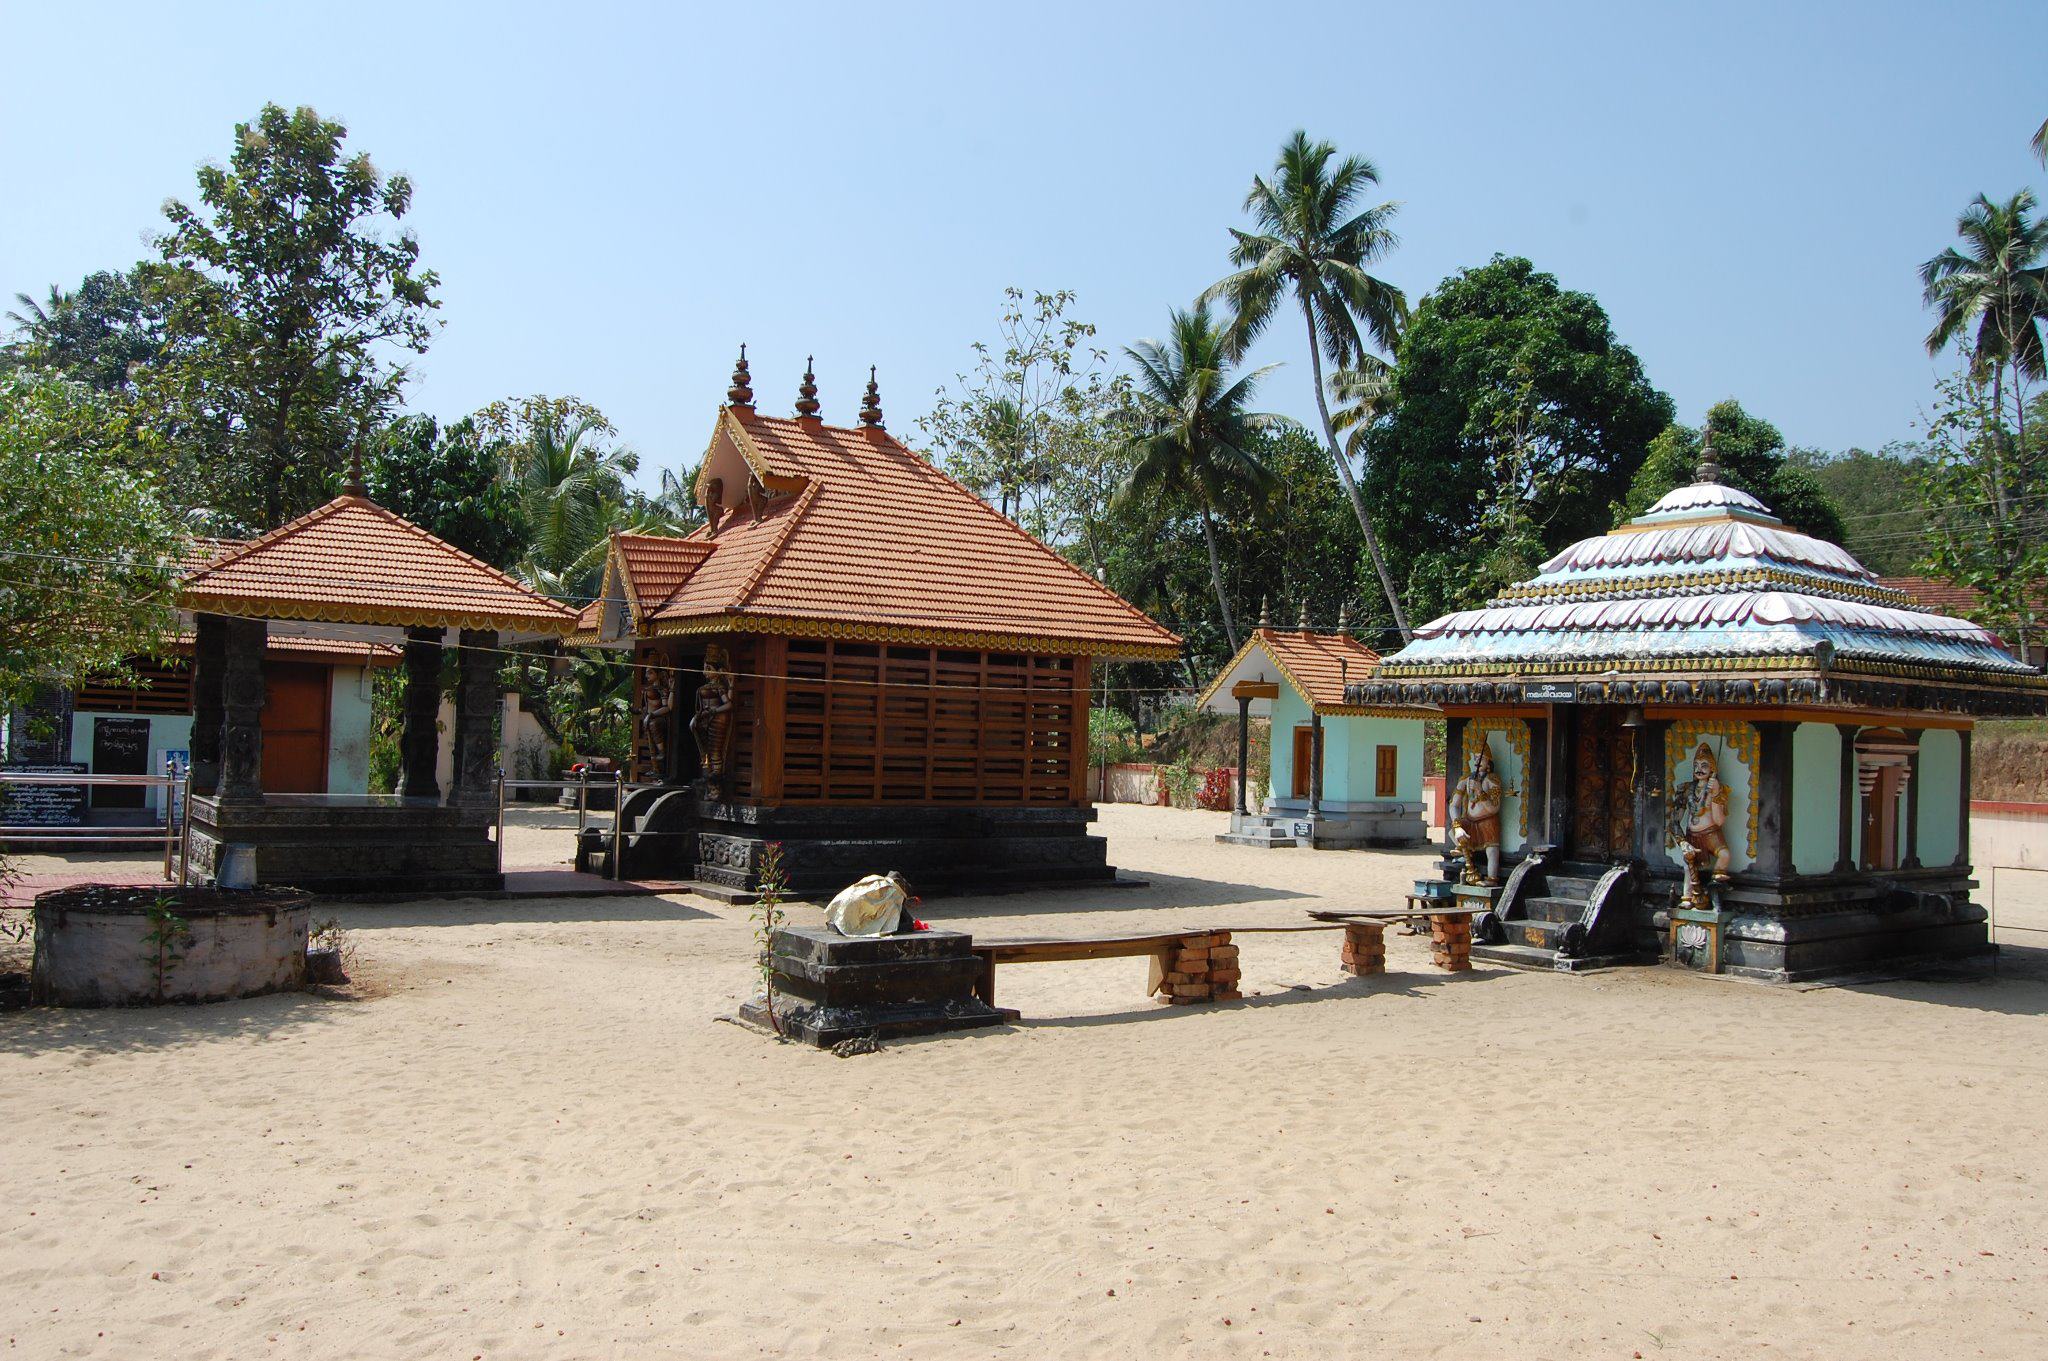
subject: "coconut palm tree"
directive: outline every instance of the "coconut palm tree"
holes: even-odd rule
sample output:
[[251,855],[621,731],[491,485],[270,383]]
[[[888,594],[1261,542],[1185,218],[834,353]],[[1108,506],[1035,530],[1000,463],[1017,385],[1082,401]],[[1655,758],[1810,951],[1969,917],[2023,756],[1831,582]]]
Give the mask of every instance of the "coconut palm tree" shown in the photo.
[[2037,202],[2030,190],[2023,189],[1999,204],[1980,194],[1961,214],[1956,225],[1961,247],[1951,245],[1920,267],[1924,302],[1936,312],[1936,322],[1925,340],[1930,355],[1967,336],[1974,372],[1992,378],[1995,408],[2002,410],[2006,377],[2010,375],[2019,412],[2019,438],[2024,445],[2024,401],[2019,399],[2021,382],[2048,374],[2040,326],[2048,322],[2048,223],[2029,218]]
[[1395,396],[1394,367],[1376,356],[1362,356],[1359,367],[1340,370],[1332,374],[1329,381],[1330,392],[1338,405],[1332,416],[1333,431],[1343,436],[1343,449],[1348,458],[1362,461],[1365,455],[1365,444],[1373,423],[1392,406]]
[[547,594],[587,598],[595,594],[612,530],[626,526],[626,478],[637,469],[637,455],[626,449],[601,444],[601,423],[587,416],[535,422],[528,437],[513,448],[508,472],[531,532],[527,552],[517,572],[531,585]]
[[1324,359],[1340,370],[1361,368],[1369,354],[1366,337],[1382,349],[1392,349],[1407,315],[1403,292],[1368,272],[1368,266],[1387,255],[1398,242],[1389,224],[1399,205],[1388,202],[1360,208],[1359,199],[1379,181],[1377,169],[1364,157],[1346,157],[1332,165],[1335,147],[1298,131],[1281,149],[1271,180],[1256,176],[1244,203],[1257,230],[1232,230],[1234,272],[1206,291],[1203,300],[1225,299],[1235,312],[1227,335],[1233,355],[1240,357],[1292,297],[1307,328],[1316,401],[1332,465],[1350,501],[1402,639],[1412,636],[1351,467],[1339,446],[1325,390]]
[[1275,365],[1230,378],[1232,361],[1225,330],[1214,322],[1205,303],[1172,312],[1166,341],[1143,340],[1125,350],[1137,368],[1135,388],[1142,430],[1126,451],[1134,464],[1112,497],[1111,506],[1118,511],[1157,497],[1176,499],[1198,510],[1221,621],[1233,654],[1240,644],[1223,582],[1215,526],[1218,504],[1232,490],[1249,496],[1258,506],[1276,489],[1277,479],[1255,439],[1260,433],[1294,425],[1286,417],[1247,410],[1257,385]]

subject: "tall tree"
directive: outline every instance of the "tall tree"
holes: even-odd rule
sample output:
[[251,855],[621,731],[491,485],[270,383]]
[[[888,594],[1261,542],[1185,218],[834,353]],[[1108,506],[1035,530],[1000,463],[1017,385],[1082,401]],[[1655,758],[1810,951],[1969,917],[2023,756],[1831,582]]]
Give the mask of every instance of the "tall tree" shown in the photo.
[[419,268],[419,246],[408,230],[387,231],[411,210],[412,184],[404,175],[381,175],[366,152],[345,151],[346,127],[304,107],[291,112],[271,103],[251,123],[239,124],[229,163],[200,168],[198,208],[173,199],[164,208],[171,227],[156,240],[162,259],[147,270],[150,293],[165,309],[169,351],[144,385],[157,440],[192,471],[200,494],[224,511],[266,528],[312,507],[330,494],[352,450],[383,425],[408,373],[392,352],[423,353],[434,331],[436,274]]
[[1611,504],[1625,493],[1651,441],[1673,418],[1672,401],[1649,382],[1638,357],[1615,336],[1608,315],[1592,295],[1568,289],[1524,258],[1495,256],[1488,264],[1458,271],[1420,300],[1402,336],[1389,390],[1378,393],[1375,418],[1355,428],[1367,451],[1365,493],[1413,605],[1437,613],[1471,604],[1521,576],[1546,554],[1607,527]]
[[507,441],[482,435],[472,417],[443,426],[429,415],[402,417],[381,434],[366,474],[370,496],[382,505],[459,548],[500,569],[512,568],[524,551],[530,534],[517,491],[508,475]]
[[1965,341],[1975,373],[1991,378],[1993,405],[2001,410],[2009,397],[2018,436],[2024,441],[2027,403],[2025,384],[2048,373],[2040,325],[2048,321],[2048,223],[2031,218],[2037,201],[2030,190],[2022,189],[2000,204],[1980,194],[1957,219],[1958,246],[1950,246],[1920,266],[1924,303],[1936,312],[1936,320],[1925,341],[1931,356],[1953,343]]
[[574,398],[535,397],[516,404],[501,403],[478,414],[478,423],[484,430],[505,432],[507,475],[529,535],[516,573],[538,590],[574,601],[593,599],[599,587],[612,531],[637,527],[642,503],[632,496],[627,481],[639,468],[636,453],[613,442],[614,426],[595,408]]
[[52,285],[44,302],[17,293],[19,308],[6,314],[17,326],[16,339],[5,347],[5,360],[47,366],[104,392],[126,392],[132,388],[134,370],[155,360],[164,342],[162,310],[148,297],[139,268],[122,272],[99,271],[87,276],[77,289],[67,292]]
[[1828,499],[1838,508],[1843,529],[1842,545],[1866,566],[1883,577],[1915,573],[1928,547],[1929,518],[1919,483],[1930,464],[1925,446],[1909,441],[1895,441],[1874,452],[1856,448],[1837,453],[1794,447],[1787,452],[1791,463],[1810,473]]
[[[1791,459],[1782,433],[1769,422],[1748,414],[1733,398],[1710,407],[1706,417],[1724,480],[1765,502],[1781,520],[1809,534],[1840,544],[1845,534],[1840,512],[1810,469]],[[1694,480],[1701,454],[1701,432],[1675,423],[1654,438],[1624,500],[1612,509],[1615,523],[1641,514],[1665,494]]]
[[2041,635],[2041,604],[2048,599],[2048,459],[2048,436],[2041,423],[2048,415],[2048,396],[2038,397],[2031,430],[2023,438],[2008,426],[2004,409],[1987,387],[1981,366],[1968,362],[1943,381],[1925,445],[1926,457],[1914,480],[1923,502],[1928,534],[1927,563],[1937,575],[1978,590],[1982,603],[1972,618],[2016,641],[2022,658]]
[[1213,588],[1226,637],[1233,652],[1240,645],[1223,578],[1215,524],[1217,506],[1233,491],[1263,503],[1277,483],[1254,437],[1289,424],[1285,417],[1248,410],[1257,386],[1273,365],[1231,378],[1231,353],[1224,330],[1214,323],[1205,304],[1172,312],[1167,341],[1143,340],[1125,350],[1136,367],[1137,402],[1146,430],[1131,445],[1132,467],[1112,501],[1122,507],[1153,497],[1190,503],[1198,512]]
[[1232,230],[1231,262],[1239,268],[1204,293],[1203,300],[1225,299],[1235,312],[1227,334],[1233,354],[1241,357],[1291,297],[1307,328],[1315,396],[1330,461],[1349,499],[1401,638],[1411,637],[1401,600],[1349,462],[1340,448],[1325,389],[1324,358],[1338,369],[1357,368],[1368,354],[1366,335],[1382,349],[1392,350],[1407,313],[1402,291],[1367,271],[1398,244],[1390,225],[1398,205],[1388,202],[1361,208],[1358,201],[1379,182],[1378,169],[1363,157],[1346,157],[1331,166],[1337,149],[1298,130],[1282,148],[1271,179],[1256,175],[1243,206],[1253,217],[1256,231]]

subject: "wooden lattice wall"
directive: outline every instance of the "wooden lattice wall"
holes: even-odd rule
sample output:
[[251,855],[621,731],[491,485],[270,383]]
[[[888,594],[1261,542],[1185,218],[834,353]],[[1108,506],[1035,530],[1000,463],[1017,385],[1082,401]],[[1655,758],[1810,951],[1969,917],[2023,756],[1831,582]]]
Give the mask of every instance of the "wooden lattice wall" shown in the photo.
[[767,638],[751,651],[764,677],[750,692],[742,734],[753,796],[764,803],[890,805],[1077,805],[1085,803],[1089,672],[1088,659],[825,640]]

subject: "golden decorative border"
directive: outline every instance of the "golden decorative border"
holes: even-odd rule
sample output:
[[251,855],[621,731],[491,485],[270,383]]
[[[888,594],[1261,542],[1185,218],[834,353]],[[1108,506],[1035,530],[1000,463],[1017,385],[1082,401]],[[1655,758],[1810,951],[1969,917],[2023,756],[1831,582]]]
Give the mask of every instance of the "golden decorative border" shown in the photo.
[[[1531,761],[1531,736],[1527,720],[1508,717],[1479,717],[1469,719],[1461,734],[1457,765],[1458,779],[1463,779],[1467,764],[1467,742],[1471,734],[1501,732],[1518,758],[1518,787],[1512,791],[1518,802],[1519,818],[1519,832],[1526,843],[1529,833],[1529,801],[1527,793]],[[1503,798],[1509,792],[1503,785]]]
[[650,637],[665,637],[739,633],[886,643],[893,642],[968,649],[1026,652],[1072,656],[1097,656],[1123,660],[1178,660],[1179,645],[1139,644],[978,631],[852,623],[737,612],[728,615],[656,622]]
[[1768,568],[1754,568],[1695,573],[1673,573],[1635,578],[1609,577],[1551,584],[1522,583],[1504,590],[1492,603],[1505,606],[1539,601],[1605,596],[1628,597],[1701,587],[1719,589],[1765,585],[1882,605],[1905,606],[1911,603],[1909,592],[1877,583],[1841,582],[1818,570],[1803,574]]
[[575,631],[579,619],[573,611],[563,618],[489,614],[459,614],[416,607],[349,606],[310,604],[186,591],[178,595],[180,609],[232,617],[402,627],[442,627],[485,630],[547,633],[567,637]]
[[1726,749],[1732,750],[1748,771],[1747,854],[1752,865],[1756,859],[1759,828],[1760,737],[1753,723],[1729,719],[1689,718],[1674,721],[1666,733],[1666,790],[1674,789],[1683,781],[1679,778],[1701,740],[1710,737],[1722,737]]

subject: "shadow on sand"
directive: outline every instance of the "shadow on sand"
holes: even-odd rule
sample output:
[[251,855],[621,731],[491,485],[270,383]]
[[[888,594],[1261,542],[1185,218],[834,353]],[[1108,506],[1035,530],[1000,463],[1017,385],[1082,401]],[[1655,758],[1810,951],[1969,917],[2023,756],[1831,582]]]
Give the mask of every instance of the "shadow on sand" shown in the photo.
[[314,917],[337,916],[346,930],[361,931],[446,926],[489,925],[541,925],[567,923],[695,922],[721,920],[717,913],[672,898],[648,894],[622,894],[618,895],[523,899],[427,899],[386,903],[339,902],[323,906],[316,902]]

